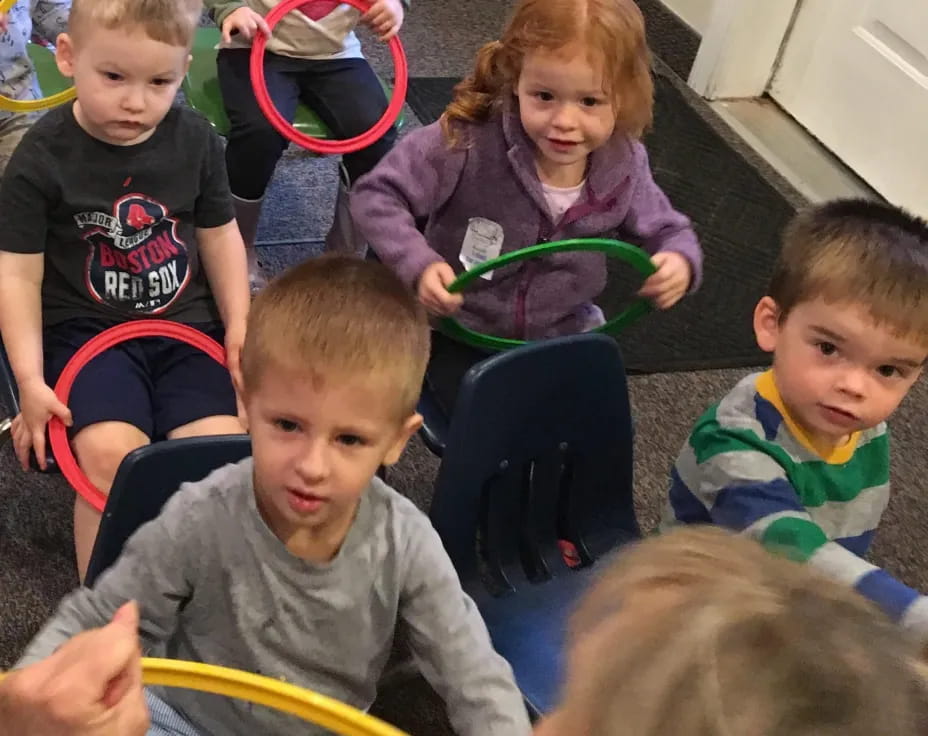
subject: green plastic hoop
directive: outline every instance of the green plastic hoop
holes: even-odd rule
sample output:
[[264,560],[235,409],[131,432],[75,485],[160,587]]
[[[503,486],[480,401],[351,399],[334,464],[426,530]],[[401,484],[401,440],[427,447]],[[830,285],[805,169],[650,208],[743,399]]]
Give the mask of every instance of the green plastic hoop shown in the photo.
[[[545,255],[571,251],[598,251],[629,264],[645,277],[652,275],[656,270],[648,255],[641,249],[626,242],[602,238],[579,238],[539,244],[511,252],[485,262],[459,275],[447,290],[452,293],[459,292],[486,272],[517,262]],[[447,317],[440,321],[439,328],[444,334],[458,341],[483,350],[500,351],[524,345],[526,341],[489,335],[475,331],[463,326],[455,319]],[[634,302],[619,314],[593,330],[614,336],[652,310],[650,301],[642,298]]]

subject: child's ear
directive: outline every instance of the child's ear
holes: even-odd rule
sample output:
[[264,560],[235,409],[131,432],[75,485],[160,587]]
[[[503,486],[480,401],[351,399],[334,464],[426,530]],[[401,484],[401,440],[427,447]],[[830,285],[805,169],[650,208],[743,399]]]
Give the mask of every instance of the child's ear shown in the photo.
[[190,66],[192,62],[192,54],[188,54],[185,65],[184,74],[185,78],[189,70]]
[[55,52],[56,65],[63,76],[70,78],[74,76],[75,53],[73,41],[68,33],[60,33],[56,40],[56,54]]
[[421,414],[415,413],[406,419],[398,430],[396,438],[391,446],[387,451],[382,462],[383,465],[393,465],[398,461],[411,436],[421,428],[423,421]]
[[753,324],[758,347],[765,352],[774,352],[780,327],[781,310],[775,301],[770,296],[763,296],[755,308]]

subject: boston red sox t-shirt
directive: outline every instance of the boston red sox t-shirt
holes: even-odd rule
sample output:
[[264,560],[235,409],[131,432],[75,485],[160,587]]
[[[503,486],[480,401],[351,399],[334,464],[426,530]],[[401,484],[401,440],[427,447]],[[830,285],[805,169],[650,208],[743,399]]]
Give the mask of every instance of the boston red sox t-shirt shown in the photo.
[[42,293],[43,321],[47,326],[73,317],[94,316],[120,320],[148,317],[166,318],[183,322],[218,321],[220,317],[198,258],[195,229],[218,227],[234,218],[221,141],[206,120],[189,108],[173,107],[149,139],[133,146],[115,146],[93,138],[77,124],[70,104],[49,111],[26,134],[10,161],[0,186],[0,249],[12,252],[46,254]]

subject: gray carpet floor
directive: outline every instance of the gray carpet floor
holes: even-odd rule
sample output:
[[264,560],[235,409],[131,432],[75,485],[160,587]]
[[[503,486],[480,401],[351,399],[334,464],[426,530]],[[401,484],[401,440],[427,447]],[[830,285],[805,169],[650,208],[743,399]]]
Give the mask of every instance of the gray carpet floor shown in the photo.
[[[59,598],[76,584],[72,547],[71,514],[73,494],[61,477],[22,473],[8,448],[0,450],[0,669],[8,667],[53,609]],[[630,377],[629,381],[636,424],[636,506],[643,530],[654,527],[667,485],[668,469],[694,421],[706,406],[724,394],[747,370],[720,370]],[[894,457],[893,472],[894,494],[873,550],[873,560],[912,585],[928,591],[928,511],[922,500],[928,484],[922,468],[928,437],[928,390],[923,380],[911,393],[892,421]],[[331,219],[337,165],[330,159],[316,159],[291,149],[276,172],[259,232],[264,260],[273,271],[316,253]],[[413,76],[456,76],[468,71],[475,48],[498,32],[512,3],[495,0],[469,0],[468,4],[441,0],[416,0],[403,33]],[[417,736],[440,736],[450,733],[439,700],[420,677],[404,677],[385,685],[374,711]],[[415,439],[400,463],[390,471],[389,481],[423,508],[427,508],[438,462]],[[371,58],[384,76],[392,75],[387,54],[369,45]],[[731,315],[734,320],[749,320],[751,315]],[[418,124],[407,110],[407,125]]]

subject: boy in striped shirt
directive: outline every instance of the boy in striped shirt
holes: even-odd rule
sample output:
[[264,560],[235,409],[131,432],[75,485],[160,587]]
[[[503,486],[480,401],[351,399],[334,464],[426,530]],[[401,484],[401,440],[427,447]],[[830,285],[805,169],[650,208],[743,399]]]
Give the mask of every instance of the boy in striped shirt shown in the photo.
[[767,546],[809,563],[875,601],[887,614],[928,642],[928,599],[864,559],[889,496],[889,438],[885,422],[920,375],[928,355],[928,223],[888,205],[844,199],[819,206],[797,216],[787,230],[767,295],[760,300],[753,315],[757,345],[774,356],[771,370],[748,376],[700,418],[675,463],[664,523],[713,523],[745,533]]

